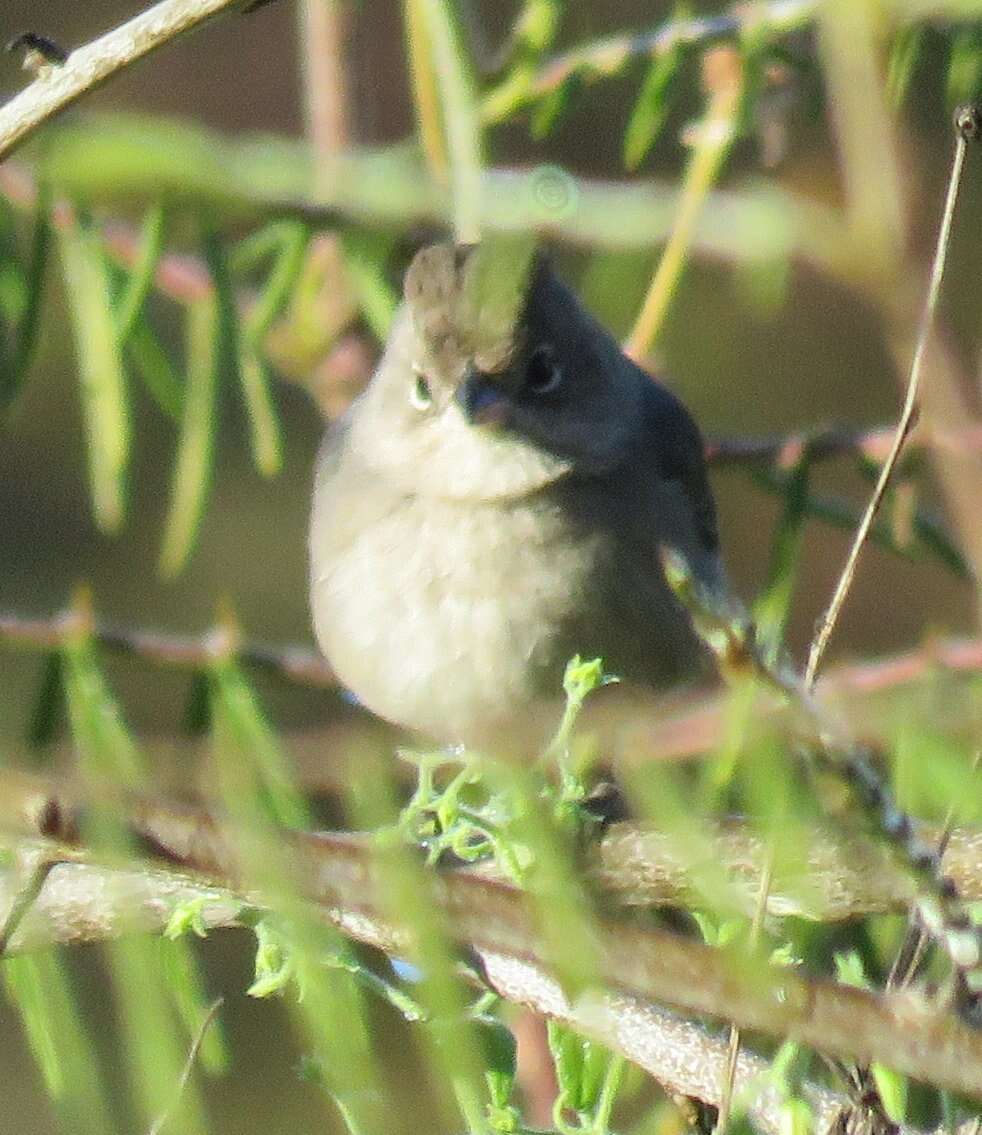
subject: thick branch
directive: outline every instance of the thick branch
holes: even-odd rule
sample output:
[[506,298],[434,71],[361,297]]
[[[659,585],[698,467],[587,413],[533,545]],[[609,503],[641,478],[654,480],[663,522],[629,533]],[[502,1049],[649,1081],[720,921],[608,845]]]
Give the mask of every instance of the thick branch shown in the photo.
[[178,36],[200,25],[241,0],[163,0],[158,4],[93,42],[72,52],[64,63],[49,66],[23,91],[0,108],[0,162],[7,157],[43,124],[119,72]]
[[[42,892],[12,940],[12,952],[32,951],[55,944],[72,946],[109,940],[128,932],[160,933],[177,905],[194,900],[204,900],[199,916],[208,930],[236,926],[243,899],[173,870],[143,867],[137,870],[115,869],[80,859],[76,862],[62,862],[52,870]],[[482,956],[487,980],[503,998],[531,1007],[600,1040],[640,1066],[670,1090],[717,1104],[725,1051],[725,1042],[703,1025],[688,1021],[669,1011],[628,996],[595,997],[589,1006],[572,1007],[557,984],[535,963],[502,954]],[[781,1130],[779,1103],[771,1089],[762,1091],[750,1111],[761,1130],[778,1135]],[[821,1127],[827,1127],[848,1101],[816,1085],[806,1089]],[[737,1086],[745,1090],[766,1074],[768,1063],[754,1054],[744,1053],[738,1072]],[[363,920],[357,932],[335,911],[334,921],[353,935],[381,946],[391,934]],[[7,910],[17,897],[17,881],[13,872],[0,872],[0,911]]]
[[[704,1014],[779,1038],[793,1037],[824,1052],[863,1063],[878,1060],[908,1075],[952,1090],[982,1097],[982,1034],[913,994],[876,994],[775,967],[739,965],[731,955],[663,930],[636,927],[608,917],[599,919],[596,929],[596,973],[613,996],[581,998],[573,1007],[579,1022],[605,1036],[617,1021],[616,997],[647,1005],[660,1004],[686,1014]],[[451,870],[436,875],[424,900],[442,909],[457,941],[487,957],[493,973],[499,957],[533,967],[543,988],[528,991],[528,1003],[547,1013],[556,1011],[554,985],[540,941],[537,913],[518,889],[471,871]],[[293,836],[302,888],[345,933],[395,952],[407,949],[401,929],[387,922],[372,843],[352,835]],[[144,802],[131,808],[134,829],[187,869],[204,873],[217,886],[241,887],[232,857],[214,820],[193,811]],[[19,798],[15,780],[3,797],[6,825],[64,837],[76,829],[69,809],[35,782],[23,780]]]

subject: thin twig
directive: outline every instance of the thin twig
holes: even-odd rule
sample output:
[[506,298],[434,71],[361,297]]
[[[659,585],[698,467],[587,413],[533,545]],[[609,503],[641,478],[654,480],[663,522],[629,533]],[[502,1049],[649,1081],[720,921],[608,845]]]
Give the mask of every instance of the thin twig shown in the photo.
[[859,559],[873,523],[881,505],[905,443],[916,417],[923,361],[930,337],[944,273],[954,213],[960,187],[968,136],[966,130],[958,127],[955,150],[925,305],[923,310],[903,408],[892,445],[856,534],[831,601],[820,622],[810,650],[804,680],[807,689],[813,689],[821,660],[853,581]]
[[301,7],[303,38],[301,45],[303,66],[305,112],[307,132],[315,155],[322,160],[329,159],[349,144],[351,136],[351,107],[346,49],[353,15],[350,0],[303,0]]
[[[97,624],[92,631],[93,640],[104,648],[141,659],[150,663],[195,671],[206,669],[214,660],[214,641],[210,634],[199,636],[181,636],[159,631],[118,627],[111,624]],[[259,669],[273,671],[297,684],[323,688],[336,688],[337,682],[333,672],[321,655],[310,648],[299,646],[275,647],[257,643],[246,643],[235,654],[240,661]],[[0,645],[26,646],[34,650],[50,651],[59,649],[73,632],[72,614],[55,616],[49,619],[31,619],[0,612]]]
[[186,1087],[208,1030],[224,1003],[224,999],[220,996],[210,1005],[201,1022],[191,1045],[180,1077],[177,1085],[173,1102],[150,1126],[147,1135],[158,1135],[175,1111]]
[[[870,694],[912,684],[939,670],[968,674],[982,671],[982,639],[952,638],[928,641],[919,648],[865,662],[838,666],[822,681],[830,692]],[[152,664],[192,671],[206,670],[213,660],[213,644],[210,634],[181,635],[158,629],[128,627],[97,621],[92,629],[93,640],[104,649]],[[644,754],[663,759],[679,759],[708,750],[720,741],[724,711],[718,699],[707,698],[670,716],[663,712],[644,729]],[[281,646],[246,641],[237,649],[236,658],[245,665],[276,674],[294,684],[321,689],[337,688],[336,676],[323,657],[311,647],[295,644]],[[0,610],[0,648],[21,648],[40,653],[58,650],[72,630],[63,614],[34,618]]]
[[98,39],[70,53],[64,63],[52,66],[20,93],[0,108],[0,162],[7,157],[44,123],[124,69],[165,44],[209,20],[242,0],[162,0],[158,4]]

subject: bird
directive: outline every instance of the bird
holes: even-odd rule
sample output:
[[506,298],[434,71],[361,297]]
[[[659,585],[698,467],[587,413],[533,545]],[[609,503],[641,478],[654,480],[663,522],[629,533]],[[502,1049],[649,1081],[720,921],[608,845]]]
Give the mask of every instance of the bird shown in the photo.
[[311,611],[318,645],[342,683],[373,713],[416,735],[441,744],[533,756],[561,704],[563,672],[570,657],[599,658],[629,691],[654,691],[711,674],[712,664],[687,612],[666,583],[659,550],[670,547],[709,595],[729,593],[700,430],[680,399],[635,363],[560,278],[543,252],[518,246],[442,242],[419,249],[404,276],[404,295],[376,370],[362,394],[327,431],[317,459],[309,538]]

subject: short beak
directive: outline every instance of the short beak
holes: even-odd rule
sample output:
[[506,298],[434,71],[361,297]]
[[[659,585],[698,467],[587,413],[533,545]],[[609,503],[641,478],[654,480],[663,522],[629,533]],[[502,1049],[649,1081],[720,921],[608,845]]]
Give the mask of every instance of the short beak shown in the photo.
[[508,403],[505,394],[498,388],[490,383],[485,376],[475,370],[469,370],[457,388],[456,398],[468,422],[475,425],[500,426],[508,419]]

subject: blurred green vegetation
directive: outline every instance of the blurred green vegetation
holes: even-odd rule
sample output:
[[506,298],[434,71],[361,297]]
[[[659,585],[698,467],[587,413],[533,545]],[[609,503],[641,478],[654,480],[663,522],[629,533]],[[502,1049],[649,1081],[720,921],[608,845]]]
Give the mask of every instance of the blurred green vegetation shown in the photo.
[[[307,910],[282,858],[283,829],[310,823],[288,765],[302,731],[312,733],[324,763],[361,751],[363,774],[343,802],[350,822],[425,838],[459,839],[458,816],[439,794],[407,826],[383,744],[340,695],[249,672],[235,658],[236,637],[309,645],[305,544],[311,470],[326,411],[336,412],[353,391],[384,331],[410,251],[433,231],[538,227],[593,310],[626,339],[687,192],[698,214],[649,359],[688,403],[708,435],[732,438],[894,421],[951,153],[951,106],[982,94],[982,5],[826,4],[819,34],[807,3],[760,5],[772,15],[716,46],[679,40],[653,61],[630,54],[632,30],[720,14],[719,5],[530,3],[353,5],[347,63],[351,146],[325,157],[304,137],[303,40],[293,5],[282,1],[209,25],[97,91],[11,159],[0,185],[0,309],[7,335],[0,473],[0,612],[52,616],[84,581],[99,619],[201,635],[216,625],[227,646],[196,679],[129,658],[101,658],[87,633],[88,599],[75,598],[80,634],[54,649],[0,654],[0,745],[14,763],[62,764],[69,735],[89,779],[209,785],[230,816],[246,875],[265,892],[271,914],[250,933],[214,934],[201,945],[144,940],[7,963],[11,1005],[2,1010],[5,1130],[141,1130],[164,1109],[212,990],[227,998],[203,1064],[209,1074],[183,1100],[180,1130],[333,1129],[480,1130],[487,1103],[503,1131],[515,1122],[510,1036],[480,1002],[465,1003],[445,929],[427,915],[425,873],[397,839],[387,845],[391,910],[416,931],[421,982],[379,973]],[[727,560],[738,592],[757,604],[762,630],[801,656],[836,578],[869,487],[870,462],[849,456],[785,468],[744,465],[714,472]],[[889,504],[880,542],[868,548],[831,651],[841,659],[906,649],[940,633],[976,634],[977,597],[930,463],[917,456]],[[968,772],[978,740],[978,677],[938,676],[886,703],[878,719],[902,806],[936,822],[960,799],[959,823],[979,822],[981,793]],[[796,827],[819,808],[772,742],[747,755],[738,695],[726,743],[701,772],[661,770],[631,786],[640,814],[697,844],[693,808],[752,813],[793,865]],[[557,967],[572,987],[589,984],[589,900],[576,885],[567,797],[555,804],[532,774],[481,798],[464,769],[459,787],[471,821],[516,812],[489,844],[540,864],[534,884]],[[550,1036],[562,1099],[582,1130],[607,1131],[616,1097],[633,1130],[671,1130],[669,1112],[644,1113],[645,1087],[604,1052],[557,1029]],[[878,918],[841,930],[793,920],[766,929],[764,944],[832,973],[837,952],[851,982],[882,984],[902,933],[898,918]],[[982,178],[971,154],[943,301],[944,342],[969,383],[978,383],[980,263],[972,238],[982,219]],[[71,48],[132,14],[127,5],[48,0],[42,31]],[[740,86],[700,197],[698,123],[735,66]],[[745,918],[731,931],[725,893],[706,879],[701,933],[714,944],[747,935]],[[39,19],[35,4],[8,0],[0,17],[10,36]],[[286,989],[276,1001],[245,997],[258,937],[264,990]],[[172,739],[160,766],[137,772],[143,737]],[[938,1100],[914,1090],[906,1114],[924,1124],[938,1119]],[[210,746],[207,774],[183,742],[189,727]],[[796,1102],[794,1052],[777,1062],[783,1090]],[[24,82],[10,56],[0,60],[0,91]],[[111,814],[92,838],[118,855]],[[905,1093],[882,1071],[883,1094],[897,1111]],[[428,1020],[422,1027],[399,1020],[411,997]],[[509,46],[507,65],[485,73],[501,42]],[[906,538],[911,505],[924,515]],[[407,50],[403,18],[420,50]]]

